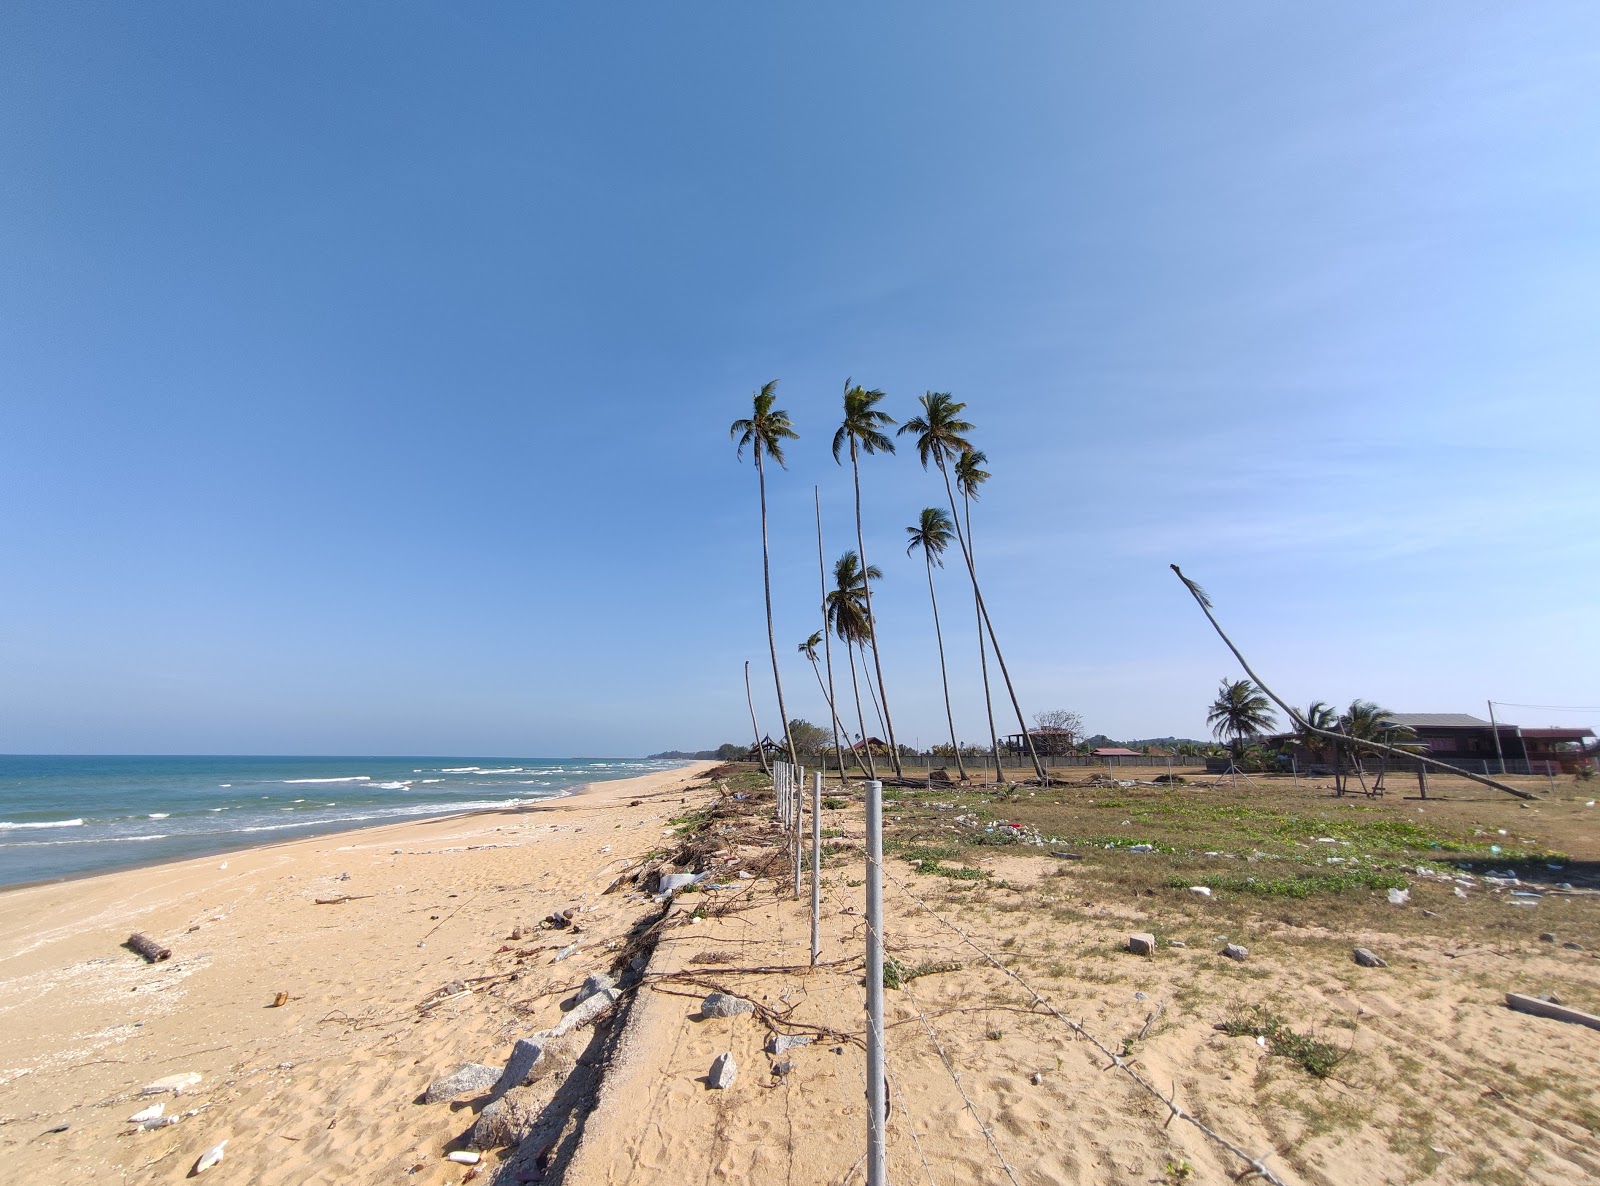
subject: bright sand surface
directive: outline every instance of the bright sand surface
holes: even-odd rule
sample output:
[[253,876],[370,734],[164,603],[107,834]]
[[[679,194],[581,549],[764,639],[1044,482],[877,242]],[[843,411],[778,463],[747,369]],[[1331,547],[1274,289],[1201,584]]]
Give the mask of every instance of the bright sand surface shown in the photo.
[[[207,1174],[208,1181],[247,1183],[455,1182],[464,1169],[443,1159],[473,1119],[446,1104],[424,1107],[414,1102],[430,1080],[464,1062],[500,1063],[515,1038],[558,1021],[560,1000],[589,973],[607,969],[632,923],[655,913],[648,901],[600,894],[628,861],[660,846],[687,786],[713,763],[694,763],[672,771],[597,785],[582,794],[516,809],[378,827],[0,893],[0,1177],[7,1181],[173,1182],[185,1177],[201,1152],[227,1138],[226,1160]],[[418,1007],[450,981],[505,973],[518,967],[501,947],[520,924],[534,949],[516,994],[479,994],[424,1011]],[[567,935],[535,929],[550,911],[585,905],[576,954],[552,965]],[[132,1135],[125,1118],[159,1099],[169,1115],[200,1108],[171,1127]],[[202,1076],[191,1093],[141,1098],[140,1086],[185,1071]],[[172,948],[172,959],[151,965],[120,945],[136,930]],[[269,1007],[280,991],[290,995],[284,1007]]]

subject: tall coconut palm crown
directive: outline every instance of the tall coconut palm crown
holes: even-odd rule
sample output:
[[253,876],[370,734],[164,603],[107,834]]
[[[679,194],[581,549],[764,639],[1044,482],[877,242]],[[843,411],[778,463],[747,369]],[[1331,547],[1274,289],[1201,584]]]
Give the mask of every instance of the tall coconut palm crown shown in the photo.
[[1206,721],[1219,739],[1227,738],[1236,758],[1243,738],[1263,735],[1275,725],[1276,719],[1269,700],[1248,678],[1235,681],[1222,681],[1217,698],[1210,706]]
[[946,463],[955,461],[964,453],[973,449],[965,434],[972,432],[974,426],[959,417],[967,405],[954,399],[949,393],[928,392],[918,399],[924,414],[907,420],[898,431],[898,436],[914,432],[919,460],[925,469],[932,460],[942,471]]
[[924,551],[930,563],[939,567],[943,566],[942,556],[954,539],[952,520],[943,509],[934,507],[922,508],[917,525],[906,529],[909,540],[907,547],[908,556],[919,548]]
[[[863,573],[857,553],[850,549],[841,555],[834,568],[835,588],[829,591],[827,598],[827,616],[836,636],[848,643],[861,643],[871,639],[872,625],[866,606]],[[865,569],[865,577],[872,580],[881,579],[882,572],[873,564]]]
[[763,452],[786,469],[782,445],[784,441],[798,439],[787,412],[773,407],[778,380],[769,382],[753,395],[753,409],[751,418],[736,420],[730,427],[730,439],[738,439],[737,457],[741,459],[746,446],[754,446],[758,466]]
[[868,454],[895,453],[893,441],[881,430],[895,424],[894,418],[876,409],[876,405],[887,396],[882,390],[866,389],[847,380],[844,395],[845,417],[833,438],[832,449],[836,462],[842,462],[842,454],[852,441]]
[[969,448],[961,453],[954,466],[957,488],[965,499],[976,501],[979,497],[979,489],[992,475],[980,467],[987,462],[986,454],[980,450]]

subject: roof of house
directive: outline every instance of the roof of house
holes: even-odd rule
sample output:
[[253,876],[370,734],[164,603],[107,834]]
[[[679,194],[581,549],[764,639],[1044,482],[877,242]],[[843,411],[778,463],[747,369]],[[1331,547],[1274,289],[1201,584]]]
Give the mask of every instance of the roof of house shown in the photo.
[[1522,728],[1520,732],[1523,737],[1528,739],[1549,740],[1577,740],[1595,736],[1594,730],[1586,728],[1555,728]]
[[1108,757],[1141,756],[1137,751],[1124,747],[1101,747],[1093,750],[1092,755],[1097,756]]
[[1491,722],[1463,713],[1394,713],[1385,718],[1389,722],[1414,728],[1421,727],[1479,728],[1491,728]]

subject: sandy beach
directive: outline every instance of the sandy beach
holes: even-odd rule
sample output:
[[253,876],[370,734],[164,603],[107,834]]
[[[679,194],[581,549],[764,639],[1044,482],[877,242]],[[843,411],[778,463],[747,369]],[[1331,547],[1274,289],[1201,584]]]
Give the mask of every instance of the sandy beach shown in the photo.
[[[501,1062],[516,1036],[557,1022],[560,1000],[588,974],[609,966],[622,936],[652,905],[646,900],[600,896],[618,869],[660,844],[685,790],[710,763],[695,763],[663,774],[597,784],[584,793],[518,809],[385,826],[0,893],[0,1153],[9,1180],[173,1181],[185,1176],[201,1152],[227,1138],[226,1158],[207,1178],[242,1183],[456,1181],[463,1175],[442,1152],[472,1123],[445,1105],[418,1108],[413,1102],[431,1079],[466,1061]],[[536,929],[552,910],[582,907],[576,953],[556,964],[549,961],[574,939]],[[169,1116],[199,1109],[171,1127],[131,1135],[127,1117],[157,1101]],[[136,930],[171,948],[171,959],[151,965],[120,945]],[[183,1095],[139,1096],[142,1086],[185,1072],[201,1076]],[[449,983],[482,977],[480,991],[422,1010]],[[494,983],[519,990],[497,996]]]

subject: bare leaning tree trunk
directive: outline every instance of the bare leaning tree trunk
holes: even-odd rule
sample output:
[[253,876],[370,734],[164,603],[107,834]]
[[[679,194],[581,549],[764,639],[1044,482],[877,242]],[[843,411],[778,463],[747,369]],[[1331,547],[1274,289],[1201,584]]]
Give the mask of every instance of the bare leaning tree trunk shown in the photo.
[[[1337,745],[1349,739],[1345,735],[1311,725],[1300,712],[1281,698],[1260,679],[1234,643],[1223,630],[1212,611],[1210,599],[1198,585],[1184,575],[1177,564],[1168,565],[1189,591],[1219,636],[1241,665],[1246,674],[1259,689],[1284,711],[1296,726],[1310,733],[1330,739]],[[1526,800],[1536,800],[1539,796],[1482,775],[1478,775],[1423,754],[1410,752],[1377,741],[1362,741],[1361,746],[1377,752],[1416,760],[1421,764],[1433,767]],[[1352,755],[1359,770],[1359,751]]]
[[754,707],[750,679],[750,665],[747,659],[744,664],[744,669],[747,697],[754,734],[755,747],[763,772],[770,776],[771,772],[768,766]]
[[761,447],[754,450],[759,483],[765,605],[770,654],[780,715],[791,766],[799,765],[786,711],[776,649],[772,610],[766,500],[765,496],[764,467]]
[[974,602],[980,652],[980,664],[986,711],[995,765],[995,782],[1003,781],[1001,773],[1001,756],[994,716],[987,663],[987,649],[984,636],[984,620],[981,604],[977,596],[975,573],[975,547],[973,542],[970,513],[970,499],[964,491],[963,506],[966,525],[967,545],[974,573]]
[[840,722],[837,711],[831,657],[831,643],[827,609],[827,589],[820,507],[820,489],[814,485],[814,501],[816,517],[824,650],[828,676],[826,694],[832,716],[835,746],[841,787],[847,786],[844,757],[840,740]]
[[924,546],[924,555],[930,592],[930,597],[941,669],[941,676],[953,751],[960,780],[966,782],[967,776],[953,720],[943,644],[932,572],[931,555]]
[[854,480],[856,525],[858,537],[858,552],[862,573],[862,586],[869,629],[873,662],[884,721],[884,729],[890,752],[891,762],[898,778],[903,773],[882,674],[876,630],[872,609],[869,569],[862,528],[858,454],[856,441],[853,435],[850,440],[850,451]]

